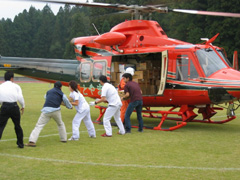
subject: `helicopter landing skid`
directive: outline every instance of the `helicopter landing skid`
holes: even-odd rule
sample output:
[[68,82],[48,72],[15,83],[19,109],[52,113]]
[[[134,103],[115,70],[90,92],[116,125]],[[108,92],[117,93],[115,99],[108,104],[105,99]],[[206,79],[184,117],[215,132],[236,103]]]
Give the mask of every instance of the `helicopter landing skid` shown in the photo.
[[208,106],[206,108],[202,109],[200,108],[198,112],[201,113],[202,113],[203,119],[204,120],[200,120],[196,119],[192,120],[192,122],[209,123],[216,124],[221,124],[226,123],[230,121],[235,119],[236,118],[235,114],[234,116],[227,116],[227,119],[218,121],[211,120],[211,117],[215,115],[216,113],[215,109],[216,110],[223,110],[223,108],[216,107],[212,107]]
[[[168,119],[170,119],[166,117],[170,114],[174,115],[183,116],[184,113],[180,111],[178,112],[174,112],[175,107],[170,109],[169,111],[162,111],[154,110],[150,110],[150,107],[147,107],[146,110],[142,110],[142,113],[146,113],[150,114],[148,116],[144,115],[142,116],[145,117],[159,118],[159,116],[153,115],[153,113],[160,114],[162,115],[160,119],[161,119],[159,125],[155,127],[150,127],[144,126],[145,129],[150,129],[164,131],[172,131],[180,128],[186,125],[187,123],[183,121],[177,121],[176,125],[168,128],[162,128],[162,126],[165,120]],[[101,111],[100,112],[99,116],[94,123],[101,123],[101,119],[105,112],[107,107],[106,106],[102,106],[96,105],[95,108],[97,108]],[[138,128],[138,126],[131,126],[134,128]],[[135,109],[134,112],[136,112]],[[195,113],[194,116],[195,118]],[[190,118],[189,116],[188,119]],[[187,120],[186,117],[185,119]],[[181,120],[180,118],[179,120]]]
[[[226,123],[235,119],[237,117],[235,116],[227,116],[227,119],[218,121],[210,119],[217,113],[215,110],[223,110],[223,108],[215,107],[210,107],[208,104],[206,108],[200,108],[198,112],[199,113],[201,113],[203,117],[203,119],[194,119],[197,115],[191,110],[194,110],[190,107],[186,106],[182,106],[180,111],[184,114],[186,115],[181,117],[182,118],[171,117],[162,117],[164,118],[167,120],[174,120],[179,122],[184,120],[182,119],[187,115],[188,117],[183,121],[188,122],[193,122],[206,123],[217,124],[221,124]],[[149,115],[145,115],[144,113],[143,117],[156,118],[163,118],[161,117],[163,116],[158,116],[151,114],[155,111],[151,111],[152,113],[149,113]],[[150,111],[150,109],[150,107],[146,108],[146,109]],[[168,111],[171,111],[175,109],[176,108],[173,108]],[[188,115],[190,114],[191,116]]]
[[210,119],[199,120],[195,119],[197,120],[193,120],[190,122],[196,122],[205,123],[220,124],[226,123],[235,119],[236,117],[237,116],[233,116],[231,117],[227,116],[227,119],[219,121],[215,121]]

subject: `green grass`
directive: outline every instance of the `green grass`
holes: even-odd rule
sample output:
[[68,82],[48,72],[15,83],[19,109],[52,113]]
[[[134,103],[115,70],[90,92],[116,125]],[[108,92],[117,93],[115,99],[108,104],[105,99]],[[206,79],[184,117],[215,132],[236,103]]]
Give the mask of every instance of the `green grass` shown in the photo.
[[[4,77],[4,75],[6,71],[2,70],[0,70],[0,77]],[[14,77],[24,77],[22,75],[16,74],[14,72]]]
[[[117,134],[117,128],[113,127],[113,138],[103,138],[100,136],[104,131],[103,125],[95,124],[97,135],[96,139],[89,138],[83,121],[80,128],[81,137],[79,141],[64,143],[59,142],[59,138],[56,123],[52,120],[43,129],[38,140],[36,148],[26,147],[23,149],[18,149],[16,143],[16,137],[11,120],[7,124],[0,142],[0,179],[49,179],[53,180],[66,179],[82,179],[89,180],[100,179],[104,180],[109,179],[125,180],[172,179],[178,179],[182,180],[191,179],[200,179],[204,180],[209,179],[227,179],[236,180],[240,178],[240,124],[239,119],[221,125],[194,123],[189,123],[184,127],[175,131],[169,132],[157,131],[145,129],[143,133],[138,133],[137,129],[133,129],[131,134],[121,136]],[[38,119],[44,102],[43,94],[53,86],[46,83],[19,83],[23,91],[26,104],[26,108],[21,123],[24,131],[25,143],[28,143],[28,138]],[[75,110],[69,110],[62,106],[62,114],[69,137],[71,136],[71,123],[75,114]],[[156,119],[143,118],[145,125],[157,125],[160,121]],[[92,121],[98,117],[99,110],[92,107],[91,111]],[[215,120],[221,120],[225,114],[225,111],[217,114]],[[172,126],[177,122],[167,121],[165,126]],[[133,124],[136,124],[136,117],[133,113],[132,118]],[[69,96],[68,88],[64,87],[63,90]],[[240,115],[239,109],[236,114]],[[88,97],[87,101],[92,101]]]

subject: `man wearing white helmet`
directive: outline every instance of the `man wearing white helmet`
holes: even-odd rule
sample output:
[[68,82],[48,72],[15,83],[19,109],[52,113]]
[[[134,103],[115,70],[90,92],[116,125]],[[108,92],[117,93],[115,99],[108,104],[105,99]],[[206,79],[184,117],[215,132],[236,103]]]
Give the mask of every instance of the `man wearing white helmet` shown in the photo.
[[125,71],[125,73],[128,73],[132,75],[133,77],[134,73],[134,69],[132,67],[128,67]]
[[[129,100],[122,100],[121,114],[120,116],[123,123],[125,118],[125,113],[129,103]],[[123,91],[126,83],[124,82],[123,78],[122,78],[118,87],[120,91]],[[132,75],[133,77],[134,73],[134,69],[132,67],[128,67],[125,71],[125,73],[128,73]]]

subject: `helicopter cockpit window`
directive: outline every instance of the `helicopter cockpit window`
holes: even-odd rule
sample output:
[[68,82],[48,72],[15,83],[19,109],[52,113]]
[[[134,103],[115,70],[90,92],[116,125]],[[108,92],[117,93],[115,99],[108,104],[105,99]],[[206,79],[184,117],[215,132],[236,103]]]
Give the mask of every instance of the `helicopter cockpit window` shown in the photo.
[[218,49],[217,50],[217,51],[226,62],[231,68],[232,66],[232,65],[225,55],[224,52]]
[[100,76],[102,75],[106,75],[106,61],[96,61],[95,63],[94,61],[93,68],[93,80],[98,81]]
[[90,81],[91,69],[91,63],[87,62],[85,62],[81,64],[80,71],[80,79],[81,81],[85,81],[86,83],[86,81]]
[[215,51],[210,48],[206,49],[201,49],[196,51],[197,56],[199,60],[199,62],[204,72],[206,77],[210,76],[211,75],[221,69],[227,67],[223,61],[221,59],[216,53]]
[[187,55],[181,55],[177,56],[177,68],[176,79],[179,80],[184,80],[188,79],[188,63],[189,59]]

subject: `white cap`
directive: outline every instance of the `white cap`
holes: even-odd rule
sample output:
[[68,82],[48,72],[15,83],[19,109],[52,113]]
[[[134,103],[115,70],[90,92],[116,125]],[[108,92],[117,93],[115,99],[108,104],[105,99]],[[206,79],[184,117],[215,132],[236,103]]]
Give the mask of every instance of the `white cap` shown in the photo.
[[134,73],[134,69],[132,67],[128,67],[125,71],[125,73],[128,73],[132,75],[133,77]]

